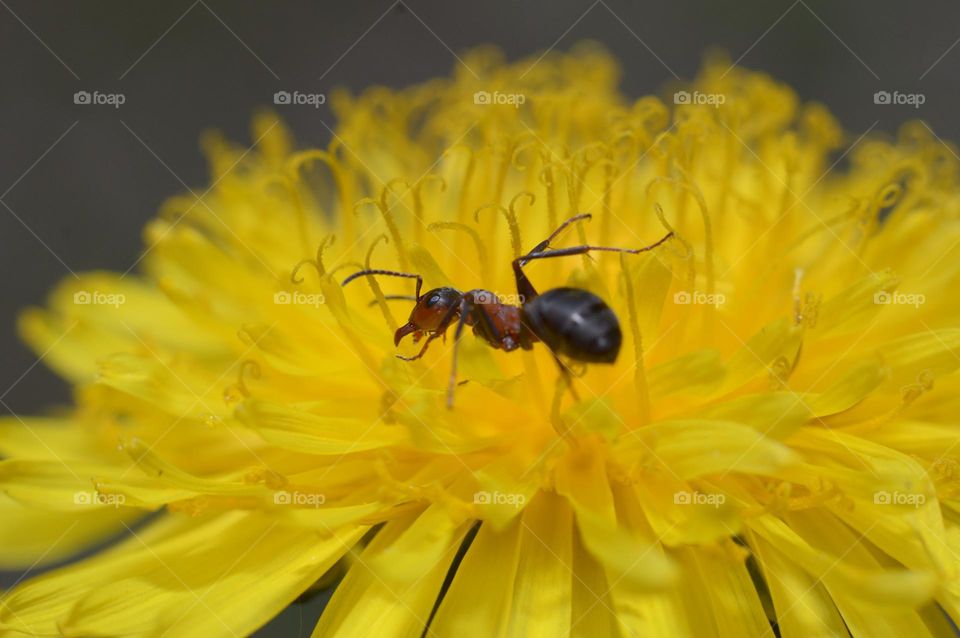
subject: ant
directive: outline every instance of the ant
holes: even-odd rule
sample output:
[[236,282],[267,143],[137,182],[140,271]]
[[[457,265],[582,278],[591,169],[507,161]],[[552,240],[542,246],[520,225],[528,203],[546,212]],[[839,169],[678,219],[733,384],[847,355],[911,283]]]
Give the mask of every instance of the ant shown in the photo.
[[484,289],[475,289],[463,292],[451,287],[434,288],[421,295],[422,275],[381,269],[365,269],[351,275],[342,282],[342,287],[361,276],[380,275],[416,279],[416,296],[389,296],[390,299],[404,299],[416,302],[407,323],[395,331],[394,341],[397,346],[404,336],[412,333],[416,344],[426,333],[427,337],[419,352],[412,356],[397,355],[401,360],[412,361],[423,357],[432,341],[443,335],[456,319],[452,368],[447,395],[447,407],[452,409],[457,372],[457,353],[459,341],[465,325],[471,326],[475,335],[483,339],[494,348],[510,352],[519,348],[530,350],[535,342],[543,342],[551,351],[572,392],[568,370],[558,356],[563,355],[583,363],[614,363],[620,350],[622,335],[618,319],[608,304],[596,295],[584,289],[569,287],[554,288],[539,294],[522,269],[532,260],[584,254],[594,251],[607,251],[634,254],[652,250],[672,237],[672,231],[653,244],[637,249],[584,245],[558,249],[550,249],[550,242],[570,225],[578,221],[591,219],[591,214],[578,214],[566,220],[547,238],[526,254],[513,260],[512,265],[521,306],[500,303],[496,295]]

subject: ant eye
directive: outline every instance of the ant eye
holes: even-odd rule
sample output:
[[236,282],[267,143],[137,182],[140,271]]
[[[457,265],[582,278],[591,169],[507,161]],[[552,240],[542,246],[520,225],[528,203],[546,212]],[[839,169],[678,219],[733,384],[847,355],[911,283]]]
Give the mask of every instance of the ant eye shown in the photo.
[[441,299],[440,295],[436,294],[428,299],[426,303],[426,307],[432,307],[436,305]]

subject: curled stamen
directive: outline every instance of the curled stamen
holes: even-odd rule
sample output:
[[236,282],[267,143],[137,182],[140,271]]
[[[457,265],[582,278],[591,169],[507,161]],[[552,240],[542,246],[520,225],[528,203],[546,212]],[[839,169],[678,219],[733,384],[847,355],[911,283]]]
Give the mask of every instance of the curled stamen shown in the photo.
[[923,394],[932,390],[934,381],[933,372],[929,369],[924,369],[918,375],[915,383],[907,385],[901,388],[901,409],[907,407]]
[[[384,294],[375,277],[365,277],[372,291],[391,332],[397,331],[397,323],[390,310],[386,301]],[[371,260],[373,251],[381,240],[385,243],[389,243],[389,239],[384,233],[374,239],[369,248],[366,256],[365,265],[365,269],[371,270]]]
[[497,154],[500,159],[500,166],[496,173],[496,179],[494,191],[494,201],[498,202],[502,201],[503,193],[511,165],[514,151],[518,144],[515,137],[509,141],[505,148],[499,149]]
[[[389,192],[392,192],[392,185],[396,183],[407,183],[402,180],[398,179],[392,180],[382,188],[379,199],[374,199],[369,197],[365,197],[359,200],[354,206],[354,213],[357,214],[360,206],[373,204],[382,216],[397,250],[399,260],[402,268],[407,269],[407,257],[396,221],[391,211],[392,207],[387,205],[387,197]],[[398,202],[402,200],[398,198]]]
[[223,394],[224,400],[228,405],[237,401],[241,398],[246,398],[251,395],[245,381],[245,375],[249,370],[249,377],[256,380],[261,378],[261,367],[255,360],[248,359],[243,361],[239,368],[237,381],[229,385],[225,389]]
[[463,175],[460,180],[460,189],[458,205],[458,216],[463,222],[463,213],[465,210],[469,187],[475,168],[475,153],[473,148],[464,144],[459,144],[444,151],[443,156],[446,157],[456,150],[465,150],[467,154],[467,161]]
[[464,224],[457,222],[435,222],[428,225],[427,230],[433,232],[441,230],[450,230],[462,232],[468,235],[474,243],[480,265],[481,271],[485,278],[489,276],[489,264],[484,243],[478,232],[474,229]]
[[364,269],[364,265],[359,262],[354,261],[350,261],[339,264],[330,270],[329,274],[332,279],[336,273],[345,268],[350,267],[356,270],[360,270]]
[[306,167],[315,161],[320,161],[325,163],[333,169],[334,165],[338,164],[336,158],[329,152],[317,149],[312,149],[293,154],[287,161],[287,168],[292,173],[298,173],[300,169]]
[[650,401],[649,390],[646,377],[642,336],[639,325],[634,287],[628,261],[625,253],[620,253],[621,271],[625,286],[628,315],[630,329],[633,335],[635,363],[634,370],[634,382],[638,404],[639,420],[641,425],[648,423],[650,418]]
[[[536,196],[530,191],[525,190],[517,193],[510,201],[508,208],[516,223],[517,216],[516,207],[519,200],[525,197],[528,201],[527,206],[532,207],[536,201]],[[520,240],[519,229],[517,226],[517,233],[516,237],[519,243]]]
[[629,156],[635,154],[639,144],[639,140],[637,132],[630,128],[625,128],[613,136],[610,142],[610,149],[619,150],[622,156]]
[[289,482],[286,476],[266,466],[259,466],[251,469],[244,475],[243,479],[244,483],[253,485],[262,484],[271,489],[276,490],[281,489],[286,486]]
[[672,235],[677,242],[684,247],[685,251],[682,255],[674,251],[675,255],[682,260],[688,261],[688,290],[694,290],[695,286],[696,271],[694,251],[691,244],[668,223],[662,208],[659,203],[654,203],[654,210],[660,222]]
[[661,183],[674,185],[690,194],[697,204],[701,214],[704,230],[704,255],[707,285],[707,293],[713,295],[715,284],[714,280],[713,249],[712,226],[706,202],[700,190],[689,179],[685,171],[681,167],[676,167],[683,179],[678,180],[660,177],[653,179],[647,187],[648,198],[656,185]]
[[415,211],[419,214],[422,209],[422,197],[421,192],[424,185],[431,181],[439,182],[440,192],[445,192],[447,187],[447,181],[443,176],[435,174],[428,174],[416,182],[413,187],[413,193],[415,205]]
[[870,208],[869,223],[872,225],[879,221],[879,217],[894,207],[900,200],[905,191],[900,184],[894,183],[886,186],[873,198]]
[[806,294],[801,296],[802,288],[802,282],[805,272],[803,268],[796,268],[794,272],[795,274],[792,294],[794,303],[794,323],[798,326],[802,325],[807,328],[812,329],[816,327],[820,305],[822,300],[822,295],[808,291]]
[[603,170],[604,185],[602,195],[602,209],[600,218],[601,238],[602,243],[608,243],[610,235],[610,226],[613,215],[611,208],[612,192],[615,181],[614,174],[619,167],[612,159],[612,151],[607,147],[607,154],[594,162],[589,168],[585,169],[580,179],[585,182],[587,172],[593,167],[602,168]]
[[804,269],[800,268],[796,268],[794,271],[794,281],[792,293],[794,304],[794,324],[799,325],[803,322],[803,318],[801,302],[801,286],[804,273]]
[[807,328],[812,329],[816,327],[820,305],[822,301],[822,294],[807,292],[805,296],[802,311],[802,316],[804,320],[804,324]]
[[[328,166],[339,194],[341,208],[345,211],[350,208],[351,194],[350,183],[347,178],[343,165],[336,155],[336,150],[339,145],[335,138],[326,151],[316,149],[299,152],[291,156],[285,166],[294,183],[300,179],[300,173],[302,169],[307,168],[315,161],[320,161]],[[352,220],[345,216],[344,223],[344,231],[349,238],[353,236]]]
[[788,380],[793,368],[791,362],[784,356],[780,356],[772,363],[769,369],[769,377],[772,387],[777,388],[786,388]]
[[[395,178],[387,182],[381,191],[379,207],[383,210],[391,210],[398,204],[402,204],[405,209],[410,210],[408,206],[403,203],[403,199],[408,193],[412,194],[414,187],[402,178]],[[416,208],[412,211],[414,218],[414,224],[418,231],[422,228],[422,219],[419,212]],[[388,195],[392,193],[396,200],[392,205],[388,205]],[[396,188],[397,184],[405,187],[404,191],[399,193]],[[398,237],[394,237],[395,241]]]
[[649,135],[650,132],[662,129],[668,125],[669,121],[669,111],[660,99],[650,96],[639,99],[634,106],[633,110],[638,121],[642,126],[641,130]]
[[514,149],[511,161],[512,166],[519,171],[525,171],[529,166],[520,162],[520,156],[529,149],[540,146],[539,142],[532,139],[524,143],[520,144]]
[[[581,148],[575,153],[574,158],[583,162],[583,166],[588,169],[595,163],[608,155],[609,147],[604,141],[597,141]],[[595,156],[590,155],[591,152],[596,152]]]
[[276,188],[288,196],[296,216],[299,235],[302,243],[301,247],[304,252],[309,252],[311,244],[309,237],[309,226],[307,213],[303,204],[302,198],[297,188],[293,177],[284,173],[272,173],[264,176],[258,180],[258,186],[266,191],[272,191]]
[[556,194],[556,181],[553,174],[554,168],[560,164],[558,162],[548,161],[545,151],[543,154],[543,166],[538,176],[539,181],[545,186],[549,228],[556,228],[558,221],[557,217]]
[[303,266],[308,264],[314,266],[321,278],[326,274],[323,262],[323,256],[324,250],[335,242],[335,235],[331,234],[322,240],[318,246],[315,258],[306,258],[299,261],[292,270],[290,278],[292,283],[299,284],[305,280],[301,277],[298,278],[299,271]]
[[519,229],[515,214],[512,209],[508,209],[502,205],[490,203],[481,206],[476,209],[474,213],[474,219],[479,224],[479,214],[482,210],[489,209],[495,209],[500,211],[504,216],[507,221],[510,234],[514,258],[520,257],[522,251],[522,247]]
[[430,181],[435,181],[439,182],[440,192],[445,192],[447,185],[446,181],[442,176],[434,174],[428,174],[415,182],[411,190],[414,204],[414,209],[413,213],[417,221],[416,230],[416,238],[419,243],[423,243],[422,229],[424,222],[422,191],[424,184]]

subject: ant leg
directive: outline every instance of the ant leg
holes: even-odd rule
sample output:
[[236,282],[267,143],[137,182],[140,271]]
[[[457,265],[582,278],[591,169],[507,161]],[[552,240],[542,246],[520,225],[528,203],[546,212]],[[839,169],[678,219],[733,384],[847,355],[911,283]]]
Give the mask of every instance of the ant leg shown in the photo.
[[530,251],[513,262],[513,267],[516,283],[518,293],[523,301],[530,301],[539,294],[529,281],[522,269],[531,255],[545,251],[549,246],[550,242],[557,237],[560,233],[574,222],[582,220],[591,219],[591,214],[578,214],[567,219],[544,240],[538,244]]
[[[407,361],[413,361],[421,358],[425,353],[431,341],[440,336],[445,337],[445,333],[461,303],[459,303],[450,307],[441,319],[436,328],[427,338],[418,354],[410,357],[401,355],[395,355],[400,359]],[[463,299],[463,295],[461,295],[461,300]]]
[[[541,252],[547,248],[552,240],[556,238],[559,234],[574,222],[582,220],[588,220],[592,218],[592,215],[588,213],[584,213],[573,216],[567,219],[544,240],[535,246],[527,255]],[[525,266],[525,261],[520,264]]]
[[522,267],[523,264],[516,264],[521,261],[524,262],[532,260],[583,254],[593,251],[601,251],[616,252],[632,254],[637,254],[651,250],[661,245],[674,235],[672,231],[656,242],[642,248],[637,249],[584,245],[560,249],[544,250],[540,252],[529,254],[522,258],[514,261],[515,269]]
[[551,350],[552,356],[558,367],[567,387],[570,391],[575,401],[579,402],[580,398],[573,384],[573,375],[567,366],[563,362],[556,353]]
[[398,359],[406,361],[414,361],[423,357],[426,352],[431,341],[440,336],[446,334],[443,332],[435,331],[428,336],[418,354],[412,356],[396,355]]
[[457,372],[457,364],[459,344],[463,329],[466,324],[467,315],[474,310],[474,304],[472,294],[467,298],[468,293],[463,295],[460,304],[460,316],[454,336],[453,355],[447,395],[447,409],[453,409],[455,387],[457,386],[456,380]]
[[538,296],[538,293],[530,282],[522,268],[521,262],[523,258],[519,258],[512,261],[512,266],[515,278],[517,291],[521,304],[528,303]]

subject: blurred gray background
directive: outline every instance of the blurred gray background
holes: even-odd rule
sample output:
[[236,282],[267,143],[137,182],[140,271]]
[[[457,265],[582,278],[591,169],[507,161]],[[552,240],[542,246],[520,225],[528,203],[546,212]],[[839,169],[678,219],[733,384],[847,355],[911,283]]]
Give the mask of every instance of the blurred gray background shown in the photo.
[[[792,85],[803,98],[825,102],[849,131],[880,130],[893,133],[901,122],[921,116],[944,140],[960,140],[960,45],[960,4],[954,1],[680,0],[658,3],[617,0],[357,1],[338,3],[196,0],[161,2],[0,0],[0,348],[0,411],[28,414],[69,398],[67,388],[14,337],[14,320],[19,307],[42,303],[48,290],[71,271],[102,269],[127,270],[142,253],[141,228],[166,197],[184,190],[180,180],[202,192],[207,178],[197,138],[211,127],[247,144],[250,116],[256,107],[270,104],[277,89],[326,94],[335,85],[359,90],[372,84],[400,86],[448,73],[456,63],[453,53],[484,42],[498,44],[512,59],[554,47],[562,50],[587,37],[604,43],[623,63],[623,89],[633,97],[652,92],[676,75],[687,80],[695,74],[706,48],[720,47],[745,66],[764,70]],[[334,122],[327,106],[280,108],[302,146],[325,145]],[[259,635],[308,636],[324,600],[322,596],[306,605],[295,605]],[[925,94],[923,107],[875,105],[872,96],[877,90]],[[75,91],[125,94],[122,107],[73,104]]]

